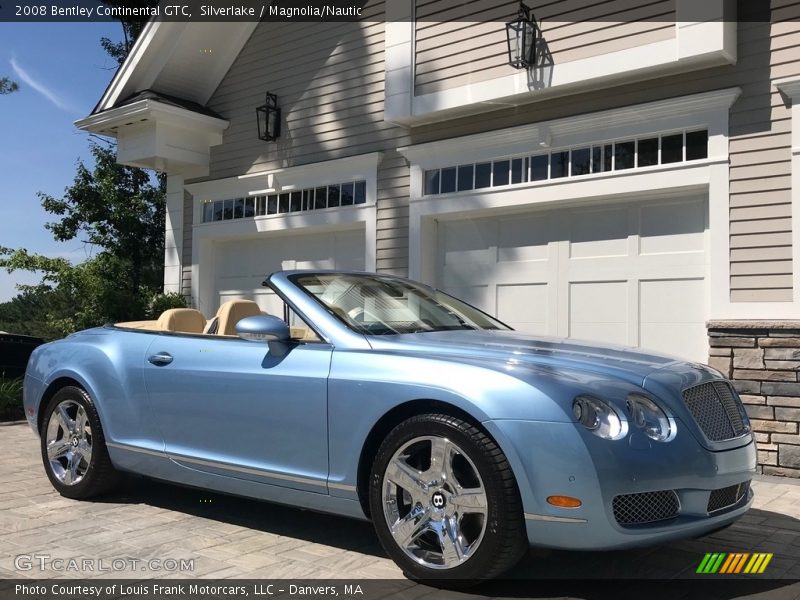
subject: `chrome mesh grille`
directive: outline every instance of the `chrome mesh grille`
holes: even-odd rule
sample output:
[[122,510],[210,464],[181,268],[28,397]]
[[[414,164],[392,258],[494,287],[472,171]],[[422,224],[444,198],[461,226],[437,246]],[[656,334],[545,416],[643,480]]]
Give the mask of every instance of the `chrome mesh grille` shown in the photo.
[[745,427],[740,410],[738,401],[735,397],[731,389],[730,385],[724,382],[716,381],[713,385],[716,392],[721,402],[730,421],[732,427],[737,436],[745,432]]
[[722,441],[734,438],[746,433],[747,427],[743,419],[738,400],[727,382],[716,381],[702,384],[689,388],[683,391],[684,402],[706,437],[711,441]]
[[613,511],[616,521],[623,526],[640,525],[669,519],[677,516],[679,509],[679,501],[674,491],[670,490],[620,495],[614,497],[612,504]]
[[747,496],[749,490],[750,482],[748,481],[739,484],[715,490],[710,493],[707,510],[710,513],[734,506]]

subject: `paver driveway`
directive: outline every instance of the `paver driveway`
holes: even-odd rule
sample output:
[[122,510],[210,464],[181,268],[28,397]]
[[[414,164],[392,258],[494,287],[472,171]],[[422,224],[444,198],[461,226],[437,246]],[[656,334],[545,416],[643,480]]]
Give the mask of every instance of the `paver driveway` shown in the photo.
[[[54,492],[45,475],[39,458],[38,441],[25,423],[0,425],[0,578],[84,577],[323,578],[402,578],[402,574],[381,549],[369,523],[132,478],[117,495],[99,501],[81,502],[65,499]],[[535,550],[508,575],[512,579],[559,577],[572,580],[577,577],[669,579],[695,577],[694,571],[705,552],[774,552],[767,574],[774,581],[766,588],[770,596],[792,598],[800,596],[800,586],[790,580],[800,578],[800,481],[763,477],[754,482],[755,507],[734,526],[705,538],[632,551],[586,553]],[[20,555],[46,555],[53,559],[102,559],[106,569],[114,559],[137,559],[136,570],[79,573],[55,568],[18,570],[14,558]],[[140,570],[149,559],[193,559],[193,571]],[[482,586],[479,591],[493,596],[508,591],[500,581],[497,588]],[[423,586],[415,594],[409,586],[404,597],[423,597]],[[518,588],[509,595],[521,596]],[[553,590],[542,590],[550,598]],[[732,594],[719,592],[722,598]]]

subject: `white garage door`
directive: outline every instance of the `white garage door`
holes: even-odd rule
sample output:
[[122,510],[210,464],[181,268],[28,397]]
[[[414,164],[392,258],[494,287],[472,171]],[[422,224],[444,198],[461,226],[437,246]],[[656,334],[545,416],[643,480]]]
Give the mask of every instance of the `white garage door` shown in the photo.
[[679,199],[618,204],[597,209],[566,209],[530,212],[501,217],[439,222],[438,279],[441,287],[494,315],[516,329],[536,334],[562,336],[643,347],[694,360],[707,360],[706,318],[708,305],[706,232],[707,228],[707,199],[694,197]]
[[302,234],[268,234],[262,237],[218,243],[216,248],[215,283],[220,304],[231,299],[252,299],[259,303],[261,309],[274,314],[281,314],[282,304],[274,293],[260,285],[267,274],[282,269],[348,269],[363,270],[365,266],[365,238],[363,229],[322,233]]

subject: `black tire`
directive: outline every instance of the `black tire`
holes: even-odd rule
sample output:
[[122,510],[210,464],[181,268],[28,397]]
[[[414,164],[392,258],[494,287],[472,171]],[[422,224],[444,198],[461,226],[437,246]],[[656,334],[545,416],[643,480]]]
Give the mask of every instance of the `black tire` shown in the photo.
[[[370,477],[369,498],[372,518],[379,540],[386,551],[410,579],[431,582],[447,587],[464,587],[498,576],[516,564],[528,549],[521,498],[512,470],[504,454],[493,440],[476,426],[459,418],[442,414],[426,414],[413,417],[401,423],[390,432],[381,445],[374,460]],[[431,568],[412,558],[393,538],[384,509],[383,495],[384,475],[394,455],[416,438],[429,436],[448,439],[465,455],[479,475],[486,498],[485,528],[473,554],[451,568]]]
[[[113,489],[121,481],[121,475],[112,465],[105,442],[102,426],[93,402],[85,390],[76,386],[66,386],[57,391],[46,406],[40,434],[40,448],[45,471],[53,487],[63,496],[74,499],[86,499],[101,495]],[[84,462],[80,480],[71,484],[64,483],[55,472],[48,455],[48,430],[57,408],[66,402],[71,406],[78,405],[84,409],[89,428],[91,444],[91,457],[86,467]],[[69,462],[65,457],[63,461]]]

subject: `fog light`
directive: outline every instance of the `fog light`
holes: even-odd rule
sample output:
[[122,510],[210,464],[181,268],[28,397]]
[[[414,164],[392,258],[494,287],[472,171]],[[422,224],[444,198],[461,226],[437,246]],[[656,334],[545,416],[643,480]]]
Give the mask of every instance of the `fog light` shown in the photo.
[[576,508],[581,506],[582,502],[577,498],[567,496],[556,495],[547,497],[547,502],[552,505],[559,507],[566,508]]

